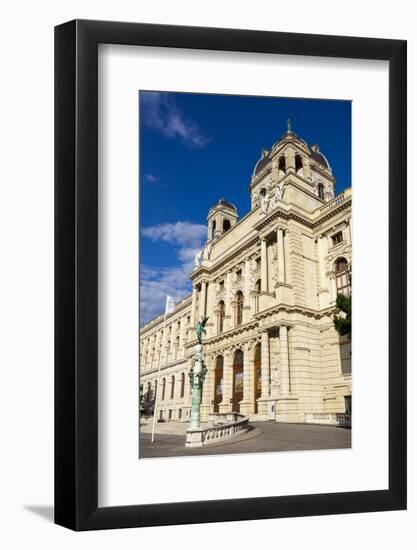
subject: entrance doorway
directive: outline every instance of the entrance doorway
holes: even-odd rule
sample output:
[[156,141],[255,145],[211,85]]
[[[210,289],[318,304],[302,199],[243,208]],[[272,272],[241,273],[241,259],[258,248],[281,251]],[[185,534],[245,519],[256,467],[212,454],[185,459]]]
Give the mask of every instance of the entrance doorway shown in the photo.
[[258,412],[258,404],[257,400],[261,397],[261,345],[257,344],[255,348],[254,355],[254,413],[257,414]]
[[223,397],[223,356],[218,356],[216,360],[215,373],[214,396],[214,407],[213,409],[215,413],[219,413],[219,405],[222,401]]
[[233,412],[240,412],[240,402],[243,398],[243,352],[239,349],[235,354],[233,364],[233,386],[232,409]]

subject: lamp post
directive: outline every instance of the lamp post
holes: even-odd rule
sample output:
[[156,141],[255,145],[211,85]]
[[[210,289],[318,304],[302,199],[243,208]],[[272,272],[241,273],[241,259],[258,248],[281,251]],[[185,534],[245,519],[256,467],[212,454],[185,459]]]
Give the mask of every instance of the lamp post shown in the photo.
[[192,389],[192,396],[190,422],[187,432],[191,432],[195,430],[200,430],[200,416],[201,394],[202,386],[206,375],[207,369],[204,364],[202,337],[205,332],[206,332],[205,327],[209,317],[202,317],[201,321],[196,324],[196,331],[198,342],[194,348],[193,365],[189,373],[190,381]]

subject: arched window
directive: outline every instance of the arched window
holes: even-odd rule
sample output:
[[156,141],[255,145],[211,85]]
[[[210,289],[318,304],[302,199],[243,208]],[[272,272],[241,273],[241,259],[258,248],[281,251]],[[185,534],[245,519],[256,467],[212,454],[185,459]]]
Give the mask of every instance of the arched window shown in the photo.
[[163,377],[162,384],[161,400],[162,402],[165,398],[166,383],[166,379],[164,378]]
[[223,222],[223,233],[228,232],[226,231],[230,230],[231,226],[230,220],[226,219],[224,219]]
[[346,296],[350,296],[350,278],[348,264],[347,260],[344,258],[339,258],[334,265],[334,269],[336,276],[336,284],[337,292]]
[[174,355],[174,359],[176,359],[179,353],[180,345],[180,337],[178,334],[175,339]]
[[286,163],[285,156],[282,156],[279,158],[278,167],[279,172],[283,172],[285,175],[286,169]]
[[297,154],[295,157],[295,170],[297,174],[302,171],[303,168],[303,164],[301,156]]
[[238,325],[242,324],[243,316],[243,293],[239,290],[236,294],[236,325]]
[[323,183],[319,183],[317,189],[318,197],[322,200],[324,200],[324,187]]
[[224,301],[220,301],[218,305],[218,331],[219,333],[223,332],[224,327],[225,307]]
[[237,350],[234,356],[233,365],[233,376],[232,399],[232,411],[236,412],[240,412],[240,402],[243,398],[243,379],[244,375],[243,368],[244,356],[242,350]]
[[259,193],[260,198],[263,199],[266,195],[266,189],[264,188],[262,188]]
[[219,412],[219,405],[222,401],[223,397],[223,356],[218,356],[216,360],[215,369],[215,373],[214,396],[214,409],[213,407],[214,412]]
[[216,222],[215,219],[212,223],[211,237],[213,240],[215,236],[216,226]]
[[173,374],[171,377],[171,386],[170,399],[173,399],[174,397],[175,381],[175,377]]
[[182,398],[184,397],[185,387],[185,375],[183,372],[181,375],[181,382],[180,393],[180,397]]

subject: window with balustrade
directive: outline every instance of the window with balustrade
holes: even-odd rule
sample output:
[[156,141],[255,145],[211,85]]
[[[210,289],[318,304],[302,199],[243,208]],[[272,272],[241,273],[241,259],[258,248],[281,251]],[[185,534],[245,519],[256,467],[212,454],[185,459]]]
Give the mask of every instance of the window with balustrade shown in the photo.
[[335,246],[343,242],[343,235],[341,230],[331,237],[332,241],[332,245]]
[[225,307],[225,305],[224,301],[220,301],[218,305],[218,331],[219,333],[223,332],[224,328]]
[[236,294],[236,325],[241,325],[243,321],[243,305],[244,301],[243,294],[240,290]]
[[342,294],[346,296],[350,296],[351,292],[350,285],[350,275],[348,263],[345,258],[339,258],[334,265],[334,269],[336,277],[336,288],[338,294]]
[[341,369],[343,375],[347,375],[351,374],[351,340],[346,336],[341,336],[339,342],[340,349]]
[[171,377],[171,388],[170,399],[172,399],[174,398],[175,384],[175,377],[173,374]]

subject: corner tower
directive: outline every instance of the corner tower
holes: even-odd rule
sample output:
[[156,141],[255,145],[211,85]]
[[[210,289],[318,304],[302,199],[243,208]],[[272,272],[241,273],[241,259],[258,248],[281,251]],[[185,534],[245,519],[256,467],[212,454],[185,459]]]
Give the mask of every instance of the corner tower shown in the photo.
[[207,219],[208,221],[208,241],[211,241],[220,237],[235,225],[236,225],[238,217],[237,210],[235,206],[221,198],[215,205],[210,208]]
[[275,208],[280,200],[298,205],[308,210],[316,208],[334,197],[335,179],[328,161],[317,145],[310,145],[292,131],[291,119],[287,119],[287,130],[278,141],[274,143],[270,149],[263,149],[260,158],[254,168],[249,189],[251,196],[251,204],[253,209],[259,206],[269,210],[272,204]]

